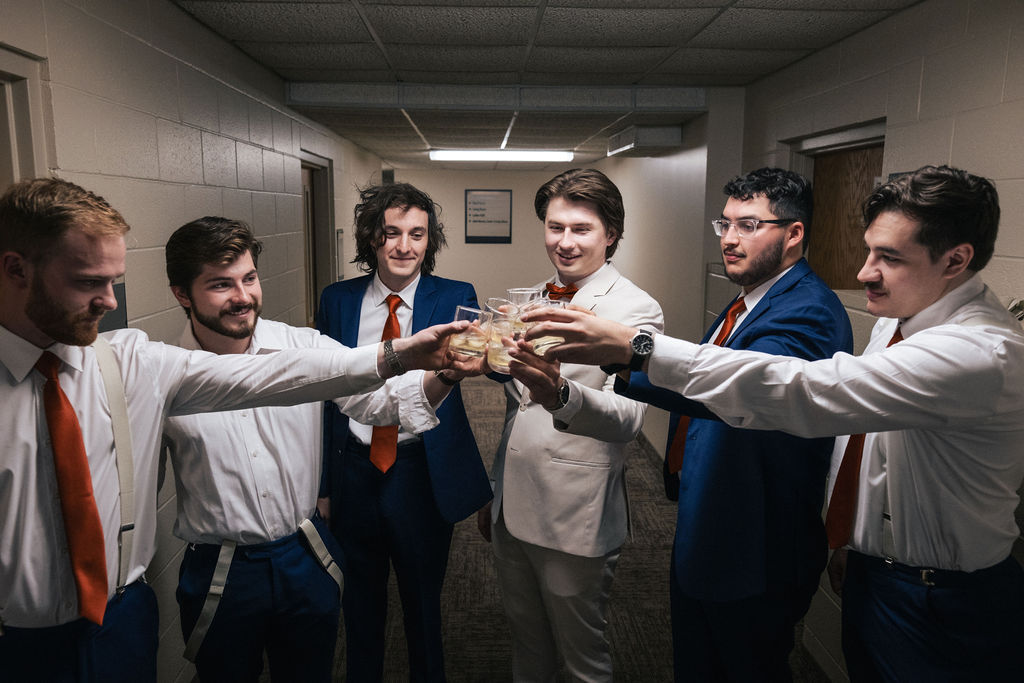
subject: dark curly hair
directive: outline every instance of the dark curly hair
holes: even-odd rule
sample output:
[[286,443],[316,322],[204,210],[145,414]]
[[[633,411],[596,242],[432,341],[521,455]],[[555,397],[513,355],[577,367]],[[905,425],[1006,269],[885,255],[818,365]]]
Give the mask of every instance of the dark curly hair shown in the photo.
[[421,269],[421,274],[430,274],[435,267],[437,251],[447,244],[443,225],[439,219],[441,208],[426,193],[407,183],[394,183],[367,187],[359,190],[360,200],[354,210],[356,255],[352,262],[365,272],[374,272],[378,266],[376,251],[385,242],[385,212],[393,207],[407,210],[412,207],[422,209],[428,216],[428,243]]
[[723,191],[726,196],[742,201],[747,201],[758,195],[767,197],[772,213],[781,218],[793,219],[802,223],[804,227],[803,249],[806,253],[813,214],[813,196],[811,183],[801,175],[787,169],[764,167],[734,178],[724,186]]

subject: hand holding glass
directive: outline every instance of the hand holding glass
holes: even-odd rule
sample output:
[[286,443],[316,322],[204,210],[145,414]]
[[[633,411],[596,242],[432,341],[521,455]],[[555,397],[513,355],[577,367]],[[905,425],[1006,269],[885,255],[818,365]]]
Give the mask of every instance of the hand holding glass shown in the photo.
[[449,343],[449,349],[459,354],[474,357],[482,357],[486,351],[490,335],[493,314],[491,312],[461,305],[456,308],[454,321],[467,320],[472,324],[464,330],[453,335]]

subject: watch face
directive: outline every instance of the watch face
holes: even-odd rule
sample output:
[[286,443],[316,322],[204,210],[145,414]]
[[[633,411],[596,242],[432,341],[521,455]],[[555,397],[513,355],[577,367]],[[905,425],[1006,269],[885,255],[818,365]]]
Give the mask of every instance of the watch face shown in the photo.
[[650,355],[653,350],[653,337],[649,334],[641,332],[634,336],[631,341],[632,349],[635,354],[643,356]]

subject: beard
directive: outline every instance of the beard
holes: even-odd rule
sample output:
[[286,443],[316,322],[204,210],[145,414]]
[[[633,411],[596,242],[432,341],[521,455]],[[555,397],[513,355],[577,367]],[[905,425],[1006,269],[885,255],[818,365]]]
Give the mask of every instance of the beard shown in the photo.
[[784,252],[784,239],[779,239],[774,246],[766,249],[754,260],[750,262],[749,267],[745,272],[733,275],[726,268],[726,274],[729,280],[740,286],[754,286],[769,279],[775,275],[783,262]]
[[98,326],[101,318],[107,312],[103,308],[90,305],[87,311],[75,314],[50,295],[40,278],[33,278],[25,311],[26,315],[38,329],[55,341],[63,344],[77,346],[87,346],[93,343],[98,335]]
[[[191,313],[194,319],[209,329],[214,332],[233,339],[245,339],[252,335],[256,324],[262,311],[262,300],[256,299],[251,305],[245,306],[232,307],[223,310],[213,315],[209,315],[199,312],[193,304],[191,308]],[[244,322],[234,321],[232,325],[225,321],[226,317],[250,308],[254,313],[252,324],[248,320]]]

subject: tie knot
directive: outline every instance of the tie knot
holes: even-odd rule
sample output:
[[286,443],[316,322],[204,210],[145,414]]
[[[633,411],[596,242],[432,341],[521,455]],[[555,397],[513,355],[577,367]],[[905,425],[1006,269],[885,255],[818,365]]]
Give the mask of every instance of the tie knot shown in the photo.
[[887,347],[895,344],[904,340],[900,326],[897,326],[896,330],[889,342],[888,341]]
[[559,300],[564,298],[571,299],[578,290],[578,287],[574,284],[572,284],[562,287],[550,282],[546,284],[547,297],[552,300]]
[[44,351],[43,355],[39,358],[34,367],[38,371],[48,380],[57,381],[58,377],[58,372],[61,366],[62,361],[54,354],[48,351]]
[[394,314],[399,306],[403,302],[400,296],[396,294],[392,293],[386,297],[386,302],[388,306],[390,314]]
[[727,317],[731,317],[734,318],[746,310],[745,301],[745,297],[740,297],[731,305],[727,312]]

